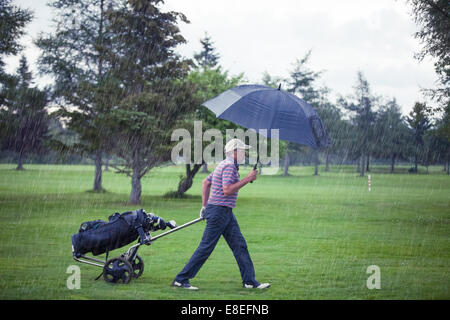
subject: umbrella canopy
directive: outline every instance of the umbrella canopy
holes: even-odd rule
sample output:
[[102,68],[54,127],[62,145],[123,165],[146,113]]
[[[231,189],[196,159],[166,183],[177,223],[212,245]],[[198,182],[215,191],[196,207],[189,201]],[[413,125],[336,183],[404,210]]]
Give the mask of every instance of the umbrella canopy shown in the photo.
[[212,99],[202,104],[215,113],[218,118],[227,120],[247,128],[256,130],[258,133],[260,129],[267,129],[267,138],[270,138],[270,129],[279,129],[279,138],[283,140],[294,142],[314,148],[329,146],[331,142],[327,132],[323,124],[316,111],[307,103],[296,96],[281,90],[261,85],[241,85],[228,90],[224,92]]

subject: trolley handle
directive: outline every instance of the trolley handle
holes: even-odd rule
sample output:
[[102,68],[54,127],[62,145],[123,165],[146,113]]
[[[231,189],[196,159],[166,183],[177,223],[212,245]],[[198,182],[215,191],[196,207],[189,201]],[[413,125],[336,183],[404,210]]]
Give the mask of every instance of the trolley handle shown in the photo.
[[[186,227],[204,220],[203,216],[198,218],[196,219],[186,223],[180,226],[178,226],[170,230],[160,234],[154,237],[153,238],[149,232],[148,234],[148,241],[144,244],[149,245],[155,240],[164,236],[182,229]],[[138,243],[130,247],[127,252],[128,254],[132,252],[136,247],[136,249],[142,245],[143,243],[138,242]]]
[[186,223],[180,226],[178,226],[170,230],[160,234],[156,236],[151,238],[152,242],[153,241],[164,236],[182,229],[186,227],[201,221],[205,219],[202,217],[200,217],[196,219]]

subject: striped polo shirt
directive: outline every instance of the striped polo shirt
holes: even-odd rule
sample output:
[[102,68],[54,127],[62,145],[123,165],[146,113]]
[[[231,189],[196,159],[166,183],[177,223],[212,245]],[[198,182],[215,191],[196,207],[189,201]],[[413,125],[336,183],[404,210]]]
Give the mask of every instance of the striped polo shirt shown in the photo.
[[229,207],[234,208],[236,204],[236,201],[238,193],[237,192],[233,194],[228,196],[224,195],[223,190],[223,186],[233,184],[240,181],[240,176],[238,172],[238,167],[235,163],[233,158],[228,158],[228,156],[225,160],[221,161],[214,171],[206,178],[211,184],[211,193],[208,202],[210,204]]

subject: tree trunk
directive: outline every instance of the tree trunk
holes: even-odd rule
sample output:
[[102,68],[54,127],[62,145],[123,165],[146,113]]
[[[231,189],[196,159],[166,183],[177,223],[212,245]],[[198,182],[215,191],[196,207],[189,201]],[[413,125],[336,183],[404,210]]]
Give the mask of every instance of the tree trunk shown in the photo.
[[131,184],[132,186],[130,197],[130,204],[134,205],[138,205],[142,203],[140,199],[142,190],[141,185],[141,181],[140,172],[139,168],[134,167],[133,169],[132,180]]
[[356,172],[360,173],[361,171],[360,167],[361,165],[361,159],[359,156],[357,163],[357,165]]
[[390,173],[394,173],[394,169],[395,163],[396,154],[394,153],[392,153],[391,160],[391,169]]
[[447,175],[449,175],[450,173],[450,162],[448,159],[447,161]]
[[316,176],[318,175],[318,171],[319,157],[319,153],[317,149],[314,151],[315,157],[314,155],[315,169],[314,175]]
[[23,165],[23,153],[21,150],[19,153],[18,164],[18,165],[16,169],[17,170],[24,170]]
[[110,156],[107,156],[105,160],[105,164],[104,171],[109,171],[109,164]]
[[370,153],[369,155],[368,153],[367,158],[366,171],[369,172],[370,172],[369,161],[370,157]]
[[[102,185],[102,157],[101,152],[97,152],[95,162],[95,173],[93,191],[97,192],[101,192],[103,190]],[[101,0],[100,4],[100,8],[101,12],[100,18],[99,35],[98,33],[99,39],[103,39],[103,8],[104,2],[105,1]],[[102,57],[103,56],[99,55],[98,66],[97,65],[98,71],[98,78],[99,80],[102,76]]]
[[202,167],[202,173],[208,173],[208,170],[207,163],[205,162]]
[[329,172],[329,148],[326,148],[325,159],[325,172]]
[[414,163],[414,169],[415,167],[414,172],[417,173],[418,171],[418,160],[417,153],[415,154]]
[[262,163],[259,163],[259,170],[258,174],[261,175],[262,175],[262,167],[263,167]]
[[95,173],[94,180],[93,191],[99,192],[102,191],[102,159],[101,152],[98,152],[95,157],[94,164],[95,162]]
[[365,160],[366,158],[364,154],[361,157],[361,172],[360,176],[363,177],[364,177],[365,173]]
[[283,176],[288,176],[289,174],[288,175],[289,165],[289,156],[287,152],[286,151],[284,162],[284,171]]
[[175,194],[176,197],[180,197],[189,189],[190,189],[193,183],[193,178],[194,178],[196,174],[203,165],[201,164],[194,164],[194,166],[192,170],[190,164],[186,164],[186,177],[179,183],[177,192]]

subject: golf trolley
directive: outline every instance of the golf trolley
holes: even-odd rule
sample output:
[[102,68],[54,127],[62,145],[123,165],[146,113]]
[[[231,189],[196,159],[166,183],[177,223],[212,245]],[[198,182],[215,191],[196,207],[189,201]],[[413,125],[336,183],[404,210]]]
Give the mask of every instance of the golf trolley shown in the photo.
[[[121,283],[126,284],[130,282],[132,278],[139,278],[142,274],[144,270],[144,261],[137,253],[141,245],[150,245],[156,240],[177,231],[201,221],[205,218],[201,217],[186,223],[178,227],[174,220],[167,222],[152,213],[147,214],[144,209],[139,210],[131,211],[120,214],[116,213],[110,216],[108,222],[97,220],[82,223],[78,233],[72,236],[72,251],[73,259],[79,262],[102,268],[102,272],[97,279],[103,275],[104,280],[109,283]],[[138,238],[138,242],[130,247],[126,252],[117,257],[108,259],[109,251],[122,247],[136,240]],[[101,254],[106,253],[106,258],[103,260],[86,256],[89,251],[95,256]],[[170,230],[152,237],[149,231],[164,230],[168,226]]]

